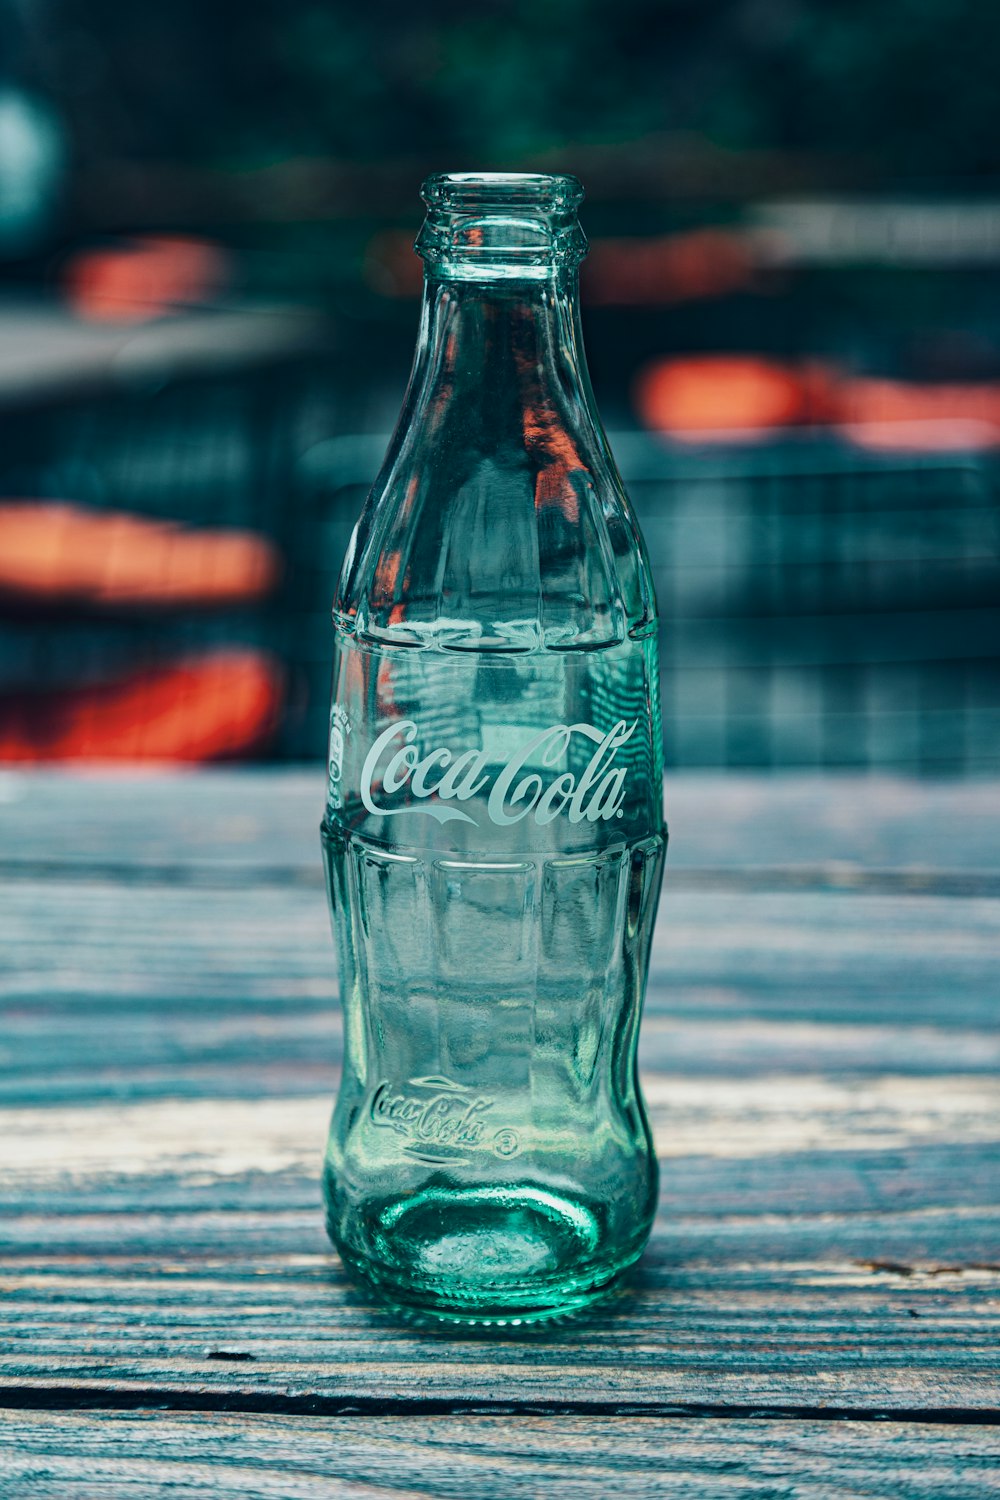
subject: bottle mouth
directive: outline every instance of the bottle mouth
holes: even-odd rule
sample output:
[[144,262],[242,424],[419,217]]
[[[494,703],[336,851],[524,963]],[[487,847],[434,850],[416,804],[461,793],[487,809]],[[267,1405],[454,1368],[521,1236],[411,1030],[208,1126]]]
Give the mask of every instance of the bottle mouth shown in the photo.
[[585,192],[577,178],[564,174],[504,173],[438,173],[427,178],[420,191],[428,211],[415,248],[436,274],[468,279],[521,276],[541,277],[558,268],[576,266],[586,253],[588,245],[577,220],[577,210]]
[[551,212],[561,210],[575,213],[584,196],[584,189],[578,179],[568,174],[506,173],[489,173],[456,172],[431,174],[424,182],[420,194],[428,208],[464,209],[494,206],[510,208],[514,206]]

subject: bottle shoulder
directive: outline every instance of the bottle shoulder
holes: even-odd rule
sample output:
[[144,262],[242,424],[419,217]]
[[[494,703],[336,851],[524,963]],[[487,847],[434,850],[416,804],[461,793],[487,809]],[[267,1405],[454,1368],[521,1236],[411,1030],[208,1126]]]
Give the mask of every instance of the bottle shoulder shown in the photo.
[[656,631],[657,610],[650,566],[638,525],[613,463],[538,464],[529,454],[466,454],[462,463],[396,463],[376,482],[352,537],[333,608],[337,625],[358,638],[406,646],[478,651],[594,651]]

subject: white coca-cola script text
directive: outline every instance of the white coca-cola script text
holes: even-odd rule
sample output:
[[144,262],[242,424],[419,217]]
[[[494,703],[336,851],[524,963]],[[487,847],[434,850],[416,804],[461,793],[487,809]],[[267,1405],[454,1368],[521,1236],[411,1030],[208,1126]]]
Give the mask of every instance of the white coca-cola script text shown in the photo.
[[[622,816],[627,767],[614,765],[618,750],[631,739],[638,722],[619,721],[606,732],[586,723],[555,724],[537,733],[498,770],[483,751],[467,750],[457,754],[447,748],[418,746],[418,726],[413,720],[401,719],[388,726],[374,741],[363,764],[360,788],[362,803],[368,812],[385,818],[407,811],[426,814],[442,824],[456,819],[475,825],[478,820],[458,805],[486,793],[486,815],[497,826],[508,826],[531,816],[538,825],[547,825],[565,811],[570,823],[591,822]],[[586,765],[576,773],[565,769],[547,778],[544,770],[566,765],[569,743],[577,734],[595,746]],[[393,806],[386,801],[405,787],[409,790],[405,801]]]

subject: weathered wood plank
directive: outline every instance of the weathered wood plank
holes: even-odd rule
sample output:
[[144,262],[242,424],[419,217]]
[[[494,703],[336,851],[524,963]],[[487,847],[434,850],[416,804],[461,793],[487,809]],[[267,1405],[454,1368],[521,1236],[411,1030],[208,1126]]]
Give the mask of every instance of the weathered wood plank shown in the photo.
[[628,1418],[439,1416],[421,1419],[140,1412],[124,1414],[62,1413],[0,1414],[0,1475],[7,1500],[73,1500],[103,1494],[130,1497],[207,1496],[214,1500],[366,1500],[417,1495],[502,1500],[557,1494],[561,1500],[593,1500],[625,1492],[639,1499],[698,1500],[729,1495],[754,1500],[828,1500],[831,1495],[863,1496],[876,1500],[983,1500],[1000,1492],[1000,1433],[980,1426],[927,1426],[888,1423]]
[[[287,879],[291,870],[318,879],[318,826],[324,798],[324,774],[320,767],[306,771],[227,770],[156,774],[25,772],[0,773],[0,858],[9,874],[22,866],[162,866],[190,871],[202,867],[222,878],[254,871],[258,880],[272,871]],[[668,778],[665,796],[671,831],[669,870],[678,881],[684,871],[800,868],[838,874],[847,881],[858,870],[997,873],[997,826],[1000,815],[1000,785],[995,781],[931,782],[886,776],[717,776],[689,773]]]
[[[305,1012],[297,1007],[247,1006],[245,1011],[165,1007],[155,1015],[147,1008],[132,1016],[94,1003],[53,1001],[31,1012],[0,1006],[4,1040],[0,1050],[0,1104],[10,1107],[67,1105],[163,1098],[253,1098],[332,1094],[342,1051],[340,1014],[319,1005]],[[694,1019],[665,1015],[652,1008],[645,1018],[640,1048],[642,1075],[675,1074],[690,1080],[716,1075],[731,1079],[793,1071],[808,1076],[849,1075],[855,1085],[863,1078],[886,1075],[927,1080],[940,1073],[989,1078],[1000,1068],[1000,1036],[989,1031],[925,1026],[902,1027],[733,1018]],[[669,1003],[660,993],[653,1000]]]
[[[1000,901],[987,893],[998,863],[991,821],[997,790],[858,783],[681,783],[692,835],[687,889],[668,888],[656,940],[641,1059],[664,1173],[660,1212],[650,1249],[632,1283],[589,1319],[530,1334],[453,1337],[408,1328],[347,1283],[322,1231],[317,1168],[340,1056],[331,942],[315,877],[314,779],[222,774],[127,784],[51,779],[52,800],[0,808],[8,883],[0,892],[0,1128],[5,1215],[0,1220],[0,1377],[9,1401],[291,1407],[524,1405],[754,1410],[996,1414],[1000,1404],[1000,1237],[996,1002]],[[937,868],[986,880],[978,899],[916,893],[927,830],[930,888]],[[882,890],[858,877],[870,871],[904,872],[908,884]],[[816,888],[781,887],[777,868],[803,871]],[[46,790],[45,778],[15,779],[34,801]],[[728,868],[729,888],[692,875]],[[754,887],[764,851],[773,889]],[[701,1495],[709,1468],[682,1476]],[[72,1455],[54,1444],[64,1483]],[[176,876],[202,863],[202,885]],[[136,884],[127,869],[146,861],[146,879]],[[36,846],[50,865],[31,875]],[[780,1492],[761,1470],[760,1494]],[[407,1473],[384,1480],[397,1494]]]
[[[376,1312],[357,1313],[334,1295],[303,1301],[294,1283],[278,1280],[282,1300],[270,1307],[270,1327],[260,1328],[261,1314],[246,1316],[253,1300],[205,1277],[200,1307],[187,1308],[181,1283],[179,1318],[134,1295],[125,1302],[131,1322],[110,1323],[84,1301],[75,1304],[75,1322],[88,1336],[66,1347],[72,1326],[36,1311],[42,1322],[36,1341],[24,1330],[25,1350],[3,1360],[3,1406],[148,1406],[342,1412],[385,1408],[419,1413],[532,1407],[549,1410],[665,1412],[711,1409],[718,1415],[765,1413],[857,1415],[915,1420],[958,1419],[1000,1423],[995,1363],[996,1340],[973,1302],[942,1320],[934,1338],[910,1344],[907,1306],[897,1298],[896,1318],[866,1315],[848,1301],[840,1311],[831,1297],[823,1317],[773,1317],[772,1302],[746,1294],[750,1315],[680,1319],[650,1316],[662,1299],[619,1300],[585,1332],[553,1334],[545,1345],[520,1335],[518,1341],[445,1342],[433,1333],[407,1336]],[[288,1309],[320,1325],[329,1320],[331,1336],[311,1334]],[[643,1334],[629,1324],[641,1318]],[[211,1311],[217,1291],[222,1308]],[[57,1279],[54,1297],[66,1291]]]
[[[860,1080],[838,1080],[817,1075],[775,1074],[747,1078],[699,1077],[647,1072],[643,1086],[661,1160],[697,1156],[758,1161],[773,1154],[884,1151],[953,1145],[990,1147],[998,1145],[1000,1090],[991,1078],[940,1075],[929,1088],[926,1079],[885,1076]],[[130,1103],[4,1110],[4,1182],[8,1189],[25,1180],[58,1189],[64,1183],[175,1172],[220,1178],[252,1172],[309,1171],[322,1147],[333,1091],[314,1096],[221,1099],[156,1099]]]
[[[534,1401],[795,1405],[829,1403],[879,1410],[1000,1407],[996,1346],[1000,1340],[1000,1212],[993,1206],[997,1176],[995,1093],[989,1080],[875,1079],[854,1085],[796,1076],[693,1080],[654,1074],[650,1089],[664,1171],[662,1207],[651,1247],[633,1284],[587,1322],[524,1339],[515,1349],[497,1341],[414,1335],[348,1285],[323,1237],[316,1175],[329,1097],[172,1101],[6,1112],[9,1210],[0,1227],[0,1281],[5,1293],[5,1343],[0,1378],[11,1390],[80,1387],[90,1391],[242,1392],[241,1399],[276,1399],[289,1388],[324,1401],[367,1400]],[[249,1352],[254,1359],[237,1366],[209,1359],[214,1347]]]
[[[729,1215],[739,1225],[771,1216],[782,1216],[781,1245],[818,1245],[871,1259],[933,1256],[940,1263],[996,1261],[1000,1235],[996,1222],[996,1183],[1000,1162],[995,1144],[980,1146],[957,1145],[831,1153],[819,1151],[737,1158],[730,1164],[713,1157],[672,1157],[665,1166],[661,1187],[662,1214],[686,1217],[696,1205],[706,1232],[725,1240]],[[71,1255],[76,1244],[106,1249],[108,1243],[139,1241],[153,1233],[163,1246],[182,1245],[187,1234],[205,1251],[225,1232],[214,1215],[231,1213],[250,1214],[255,1235],[263,1235],[269,1213],[320,1213],[315,1155],[309,1175],[296,1171],[237,1174],[220,1179],[190,1171],[126,1176],[111,1174],[85,1186],[19,1182],[4,1192],[1,1244]]]
[[838,1422],[746,1421],[708,1422],[689,1419],[469,1416],[415,1419],[212,1415],[135,1412],[128,1415],[61,1413],[0,1416],[0,1474],[8,1500],[58,1500],[99,1493],[125,1497],[209,1496],[216,1500],[323,1500],[327,1497],[436,1496],[488,1500],[556,1494],[569,1500],[620,1494],[688,1500],[733,1496],[827,1500],[833,1493],[882,1500],[954,1500],[1000,1494],[1000,1435],[989,1428]]
[[[1000,900],[839,892],[738,893],[723,891],[678,892],[667,888],[660,910],[651,963],[649,1010],[692,1018],[755,1017],[808,1022],[867,1024],[906,1022],[995,1032],[1000,999]],[[19,1012],[63,1001],[64,1008],[97,1000],[123,1015],[183,1008],[245,1011],[266,1001],[309,1006],[335,997],[333,949],[323,893],[295,888],[239,890],[18,879],[0,890],[0,1003]]]

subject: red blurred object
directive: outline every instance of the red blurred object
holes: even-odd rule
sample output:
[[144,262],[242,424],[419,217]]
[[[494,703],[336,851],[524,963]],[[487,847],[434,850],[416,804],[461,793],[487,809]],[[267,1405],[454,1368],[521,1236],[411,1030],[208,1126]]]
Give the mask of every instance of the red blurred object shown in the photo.
[[[754,261],[750,244],[744,237],[723,229],[702,229],[650,239],[595,239],[580,272],[583,300],[590,305],[663,305],[727,294],[750,286],[754,279]],[[420,295],[424,267],[414,251],[412,234],[394,230],[377,231],[368,244],[364,267],[365,278],[371,288],[383,296],[411,298]]]
[[790,427],[823,427],[867,448],[898,451],[956,451],[1000,446],[1000,383],[932,385],[866,378],[847,378],[816,362],[795,368],[759,356],[711,355],[658,360],[639,374],[635,390],[636,406],[645,425],[682,441],[715,442],[744,441]]
[[261,597],[273,587],[281,571],[278,552],[266,538],[240,530],[188,530],[175,523],[151,520],[120,512],[93,511],[62,502],[19,501],[0,503],[0,590],[36,600],[122,605],[224,604]]
[[721,229],[703,229],[651,239],[607,239],[594,242],[580,272],[583,300],[590,305],[661,305],[729,294],[752,284],[755,268],[748,244],[742,237]]
[[421,294],[423,282],[423,263],[414,250],[412,233],[395,230],[384,230],[374,234],[369,242],[365,253],[363,272],[366,281],[373,291],[383,296],[398,298],[415,298]]
[[262,747],[276,728],[282,699],[281,669],[271,658],[250,649],[232,649],[138,673],[122,681],[43,694],[21,694],[0,699],[0,762],[37,764],[56,761],[127,762],[200,762],[246,755]]
[[797,370],[759,356],[713,355],[680,358],[655,362],[639,375],[636,386],[636,404],[647,427],[696,441],[738,439],[766,435],[774,429],[825,420],[831,413],[835,387],[831,374],[818,365]]
[[1000,445],[1000,383],[928,385],[876,379],[843,380],[838,390],[839,417],[846,435],[863,447],[886,450],[937,451],[990,448]]
[[76,314],[92,321],[143,322],[185,307],[205,303],[217,295],[229,279],[229,260],[224,250],[210,241],[184,237],[152,236],[129,241],[113,247],[80,252],[67,264],[63,276],[64,292]]

